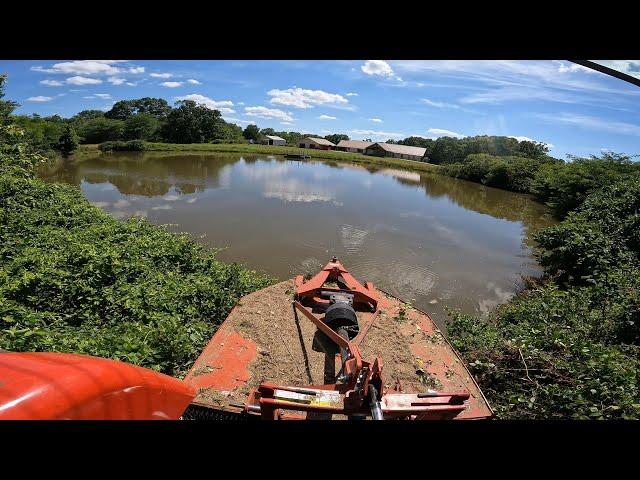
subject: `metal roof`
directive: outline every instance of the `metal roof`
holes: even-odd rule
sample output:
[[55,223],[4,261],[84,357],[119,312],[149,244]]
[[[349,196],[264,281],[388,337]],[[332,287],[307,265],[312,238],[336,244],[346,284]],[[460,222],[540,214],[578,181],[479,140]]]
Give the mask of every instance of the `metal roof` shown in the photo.
[[384,150],[393,153],[423,157],[426,151],[426,148],[395,144],[379,143],[374,144],[380,146]]
[[265,137],[272,140],[279,140],[286,141],[286,140],[278,136],[274,136],[266,135]]
[[305,139],[310,140],[318,144],[330,146],[335,146],[335,144],[327,140],[322,138],[312,137],[308,137]]
[[353,140],[340,140],[340,141],[337,145],[338,147],[351,148],[363,149],[368,147],[374,144],[374,142],[367,141]]

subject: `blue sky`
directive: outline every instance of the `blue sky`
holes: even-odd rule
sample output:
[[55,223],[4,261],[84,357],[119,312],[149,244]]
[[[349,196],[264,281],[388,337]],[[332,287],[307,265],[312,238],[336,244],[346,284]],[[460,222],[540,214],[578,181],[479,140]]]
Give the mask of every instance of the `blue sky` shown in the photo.
[[[565,61],[397,61],[387,60],[337,61],[63,61],[0,61],[0,72],[9,74],[5,97],[21,103],[17,113],[70,116],[84,109],[109,109],[116,100],[145,97],[163,97],[171,104],[182,98],[189,98],[222,111],[224,119],[244,126],[253,121],[263,128],[324,134],[345,133],[354,139],[371,138],[375,140],[398,139],[413,135],[431,138],[440,136],[505,135],[542,141],[550,145],[553,156],[598,154],[604,150],[633,154],[640,153],[640,88],[622,81]],[[640,62],[632,61],[616,67],[640,71]]]

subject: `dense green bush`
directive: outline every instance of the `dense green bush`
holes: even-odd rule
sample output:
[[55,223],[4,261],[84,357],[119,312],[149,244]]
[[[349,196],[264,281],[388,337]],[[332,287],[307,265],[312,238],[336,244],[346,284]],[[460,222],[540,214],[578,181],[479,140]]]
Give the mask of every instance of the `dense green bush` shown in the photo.
[[639,389],[640,353],[637,345],[618,342],[610,326],[623,322],[629,308],[638,308],[639,272],[636,268],[633,276],[622,274],[625,284],[606,294],[607,301],[603,301],[602,292],[592,287],[574,287],[562,291],[552,282],[526,292],[496,310],[486,319],[454,312],[449,326],[449,334],[453,344],[462,354],[499,417],[504,419],[541,418],[640,418],[640,393]]
[[78,135],[82,138],[82,143],[96,144],[108,141],[113,141],[123,139],[124,123],[122,120],[117,120],[100,117],[95,117],[87,120],[79,124],[77,128]]
[[131,140],[126,142],[122,141],[109,141],[101,143],[98,147],[101,151],[105,152],[114,151],[145,151],[145,145],[143,141],[139,140]]
[[82,353],[119,359],[174,375],[181,375],[186,371],[240,296],[266,285],[269,280],[236,264],[226,264],[216,260],[214,254],[185,237],[173,234],[137,218],[121,223],[87,202],[78,188],[70,185],[47,184],[33,177],[33,166],[43,158],[29,152],[28,146],[19,144],[20,131],[12,127],[2,127],[0,158],[0,349],[16,351],[57,351]]
[[531,186],[531,191],[538,200],[546,203],[553,208],[562,216],[581,205],[588,195],[597,189],[614,183],[623,178],[640,173],[640,167],[629,156],[607,153],[599,157],[583,158],[574,158],[569,162],[542,164]]
[[[540,261],[548,275],[544,281],[491,313],[488,320],[453,312],[449,330],[453,343],[470,363],[472,371],[502,418],[539,418],[562,417],[587,418],[640,418],[640,265],[639,261],[640,179],[634,175],[624,179],[619,175],[616,182],[584,195],[582,205],[568,214],[564,221],[536,235],[540,248]],[[558,192],[577,192],[581,189],[563,187],[557,182]],[[585,185],[569,175],[572,185]]]
[[441,165],[442,173],[454,177],[508,190],[527,193],[530,191],[532,182],[540,165],[540,161],[528,158],[508,156],[499,157],[486,154],[473,154],[466,157],[463,162]]

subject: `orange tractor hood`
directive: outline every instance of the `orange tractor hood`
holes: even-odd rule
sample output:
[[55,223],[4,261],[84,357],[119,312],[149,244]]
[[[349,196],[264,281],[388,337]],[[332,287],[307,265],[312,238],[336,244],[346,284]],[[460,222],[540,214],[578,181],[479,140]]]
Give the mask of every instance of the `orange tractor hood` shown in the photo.
[[2,352],[0,356],[0,419],[102,419],[106,420],[143,419],[179,419],[196,394],[193,387],[177,379],[149,370],[117,361],[76,354],[54,353],[20,353]]

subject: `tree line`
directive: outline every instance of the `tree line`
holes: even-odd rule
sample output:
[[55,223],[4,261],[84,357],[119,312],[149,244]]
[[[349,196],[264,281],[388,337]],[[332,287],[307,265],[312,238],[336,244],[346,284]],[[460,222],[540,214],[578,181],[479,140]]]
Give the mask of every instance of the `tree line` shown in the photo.
[[[337,145],[342,140],[351,140],[347,134],[337,133],[323,136],[312,133],[292,131],[277,131],[272,128],[260,128],[255,124],[250,124],[243,128],[222,118],[221,112],[189,100],[178,101],[172,106],[162,98],[145,97],[138,99],[117,101],[108,111],[91,109],[81,111],[68,119],[57,115],[43,117],[37,114],[29,115],[14,115],[12,120],[26,132],[29,143],[45,154],[56,150],[66,155],[70,153],[80,144],[100,144],[106,142],[125,142],[140,141],[188,144],[193,143],[262,143],[267,135],[280,136],[291,146],[297,146],[302,139],[310,136],[324,138]],[[513,138],[501,136],[478,136],[461,138],[443,137],[432,139],[413,136],[400,140],[388,139],[387,143],[424,147],[426,151],[423,161],[438,164],[459,163],[472,154],[485,154],[497,156],[514,156],[541,160],[548,159],[548,147],[543,143],[532,141],[519,141]],[[7,102],[10,114],[18,105],[14,102]],[[140,143],[120,144],[123,149],[136,145],[139,149]]]

